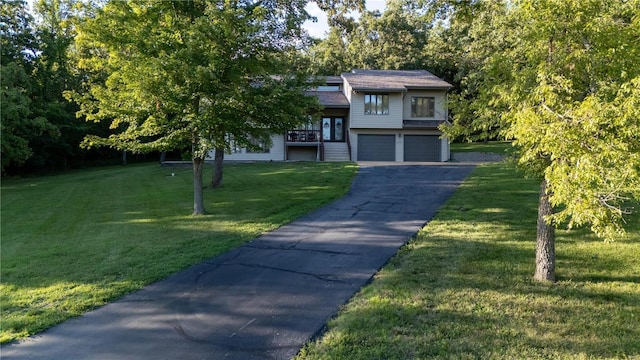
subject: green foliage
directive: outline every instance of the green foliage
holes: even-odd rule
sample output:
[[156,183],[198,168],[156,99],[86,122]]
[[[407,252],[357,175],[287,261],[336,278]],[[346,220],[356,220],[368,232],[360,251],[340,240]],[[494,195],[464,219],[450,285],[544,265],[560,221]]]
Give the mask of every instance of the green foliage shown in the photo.
[[0,5],[0,47],[1,61],[2,65],[6,65],[10,62],[17,61],[22,63],[26,63],[28,58],[35,56],[34,51],[35,41],[32,29],[33,18],[28,11],[26,0],[5,0]]
[[513,166],[503,163],[483,166],[476,169],[430,223],[377,274],[372,284],[362,289],[329,325],[326,333],[303,349],[297,359],[625,359],[640,354],[638,315],[640,304],[640,257],[640,219],[636,213],[626,241],[605,244],[583,230],[561,231],[557,233],[559,281],[553,284],[538,283],[530,279],[533,268],[531,260],[534,250],[535,222],[539,183],[530,179],[523,179]]
[[548,180],[551,195],[550,201],[561,210],[550,219],[557,223],[567,220],[570,227],[589,224],[595,233],[610,240],[623,231],[624,216],[632,209],[629,200],[640,198],[640,114],[638,107],[640,100],[640,42],[640,16],[637,11],[640,2],[562,1],[544,1],[524,1],[509,15],[517,24],[519,41],[514,44],[508,63],[502,63],[503,70],[511,74],[512,80],[494,92],[510,109],[503,117],[508,127],[508,134],[521,149],[520,164]]
[[4,174],[5,170],[8,166],[18,166],[23,164],[33,155],[32,142],[43,135],[56,136],[60,134],[57,130],[47,119],[34,110],[32,99],[36,90],[35,85],[29,76],[34,70],[35,40],[31,27],[33,20],[27,11],[26,1],[7,1],[0,4],[0,14],[2,22],[2,39],[1,77],[0,124],[2,136],[1,141],[1,161],[0,172]]
[[153,3],[134,1],[114,1],[107,4],[81,26],[77,39],[80,56],[79,66],[92,74],[86,93],[76,93],[75,98],[81,105],[81,112],[90,121],[110,121],[114,133],[108,137],[87,137],[85,146],[106,145],[138,152],[179,148],[192,143],[194,157],[204,158],[211,148],[229,148],[229,139],[248,144],[250,137],[267,138],[269,134],[290,128],[302,120],[315,103],[304,95],[304,76],[298,72],[298,64],[293,63],[284,54],[292,49],[292,42],[299,38],[295,28],[306,18],[300,14],[299,2],[289,3],[279,10],[280,3],[264,3],[252,4],[239,1],[229,1],[221,4],[204,1],[163,2]]
[[[0,111],[1,120],[0,125],[2,154],[1,159],[2,163],[1,168],[3,173],[6,166],[13,164],[22,164],[31,156],[32,152],[29,146],[29,140],[32,134],[38,134],[39,127],[28,119],[31,114],[30,104],[31,102],[24,87],[28,80],[23,68],[13,62],[6,65],[0,65],[0,70],[2,74],[0,86],[1,86]],[[35,129],[30,127],[34,125]]]
[[359,25],[351,34],[349,48],[354,68],[375,69],[419,69],[424,67],[424,59],[421,55],[422,49],[426,43],[430,25],[413,9],[405,5],[403,1],[388,1],[387,6],[383,14],[372,12],[364,12],[359,21]]
[[63,170],[80,165],[87,160],[103,158],[101,154],[81,150],[78,145],[88,131],[101,133],[100,125],[88,124],[76,117],[77,106],[65,100],[62,95],[63,91],[77,89],[83,74],[73,67],[68,52],[73,45],[74,25],[78,18],[87,15],[81,3],[75,0],[40,0],[34,4],[36,20],[29,14],[25,1],[5,1],[0,5],[2,20],[2,167],[2,176],[56,170]]
[[512,140],[520,151],[519,162],[531,175],[547,178],[552,203],[559,210],[549,220],[557,224],[566,223],[569,227],[587,225],[597,234],[610,240],[622,233],[626,215],[631,211],[633,199],[640,197],[640,115],[638,111],[640,76],[640,42],[640,17],[637,10],[640,4],[637,0],[627,2],[528,0],[512,3],[499,1],[478,3],[473,9],[472,18],[455,16],[447,30],[465,49],[466,55],[462,57],[460,92],[452,96],[453,125],[442,127],[449,137],[473,139],[494,137],[498,133]]
[[345,22],[349,22],[348,13],[352,11],[361,12],[365,11],[365,0],[315,0],[320,9],[326,12],[328,17],[328,22],[330,26],[341,26],[345,24]]
[[223,188],[205,193],[205,202],[211,210],[208,215],[197,217],[183,215],[191,208],[187,197],[192,189],[190,168],[167,168],[156,165],[134,165],[76,171],[63,175],[15,180],[7,179],[2,182],[2,210],[1,227],[2,248],[0,263],[1,343],[32,335],[66,319],[83,313],[188,266],[236,247],[264,232],[269,231],[343,195],[348,189],[358,168],[351,163],[286,163],[232,164],[227,166],[227,183]]
[[230,150],[232,140],[241,146],[249,146],[251,139],[270,140],[270,135],[290,129],[307,120],[308,114],[319,107],[317,98],[304,95],[310,81],[294,53],[307,39],[299,27],[308,16],[304,9],[305,1],[248,2],[237,0],[218,2],[200,0],[172,2],[110,1],[80,25],[76,43],[78,50],[79,67],[90,75],[83,91],[67,93],[80,104],[80,112],[88,121],[109,122],[113,132],[108,137],[95,135],[87,136],[82,144],[86,147],[105,146],[136,152],[179,149],[191,146],[194,174],[194,215],[205,213],[202,201],[202,166],[210,150]]
[[345,18],[340,22],[332,24],[327,39],[316,44],[310,51],[310,56],[314,62],[319,74],[338,74],[355,68],[374,69],[417,69],[424,68],[429,61],[428,57],[423,56],[423,49],[426,45],[431,25],[413,3],[402,0],[388,1],[384,13],[368,11],[362,12],[358,21],[350,18]]

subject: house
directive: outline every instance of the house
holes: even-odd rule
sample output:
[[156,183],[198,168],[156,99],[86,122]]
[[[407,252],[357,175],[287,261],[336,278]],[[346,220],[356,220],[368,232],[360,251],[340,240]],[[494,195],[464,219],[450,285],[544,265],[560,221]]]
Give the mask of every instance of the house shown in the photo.
[[437,127],[448,119],[446,95],[451,85],[427,71],[421,70],[410,71],[398,70],[356,70],[339,76],[326,76],[326,85],[317,87],[310,93],[316,96],[324,107],[320,121],[311,121],[303,126],[272,137],[272,143],[269,148],[263,144],[258,152],[232,146],[231,153],[225,155],[226,160],[280,161],[295,160],[346,161],[406,161],[417,162],[448,161],[450,154],[448,139],[444,138]]

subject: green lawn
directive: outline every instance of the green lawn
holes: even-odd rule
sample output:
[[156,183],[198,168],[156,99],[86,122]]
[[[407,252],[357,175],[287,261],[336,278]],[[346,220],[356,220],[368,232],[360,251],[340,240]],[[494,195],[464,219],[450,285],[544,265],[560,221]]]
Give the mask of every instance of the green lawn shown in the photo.
[[[34,334],[66,319],[83,313],[190,265],[240,245],[262,233],[273,229],[343,195],[348,189],[357,169],[355,164],[321,163],[262,163],[225,165],[224,188],[215,191],[205,190],[205,206],[209,215],[197,217],[190,216],[193,208],[191,168],[162,168],[156,164],[105,168],[80,171],[64,175],[2,181],[0,292],[1,328],[0,342],[4,343]],[[205,172],[206,180],[212,173]]]
[[372,284],[361,290],[330,324],[326,333],[301,351],[299,359],[579,359],[640,358],[640,219],[637,215],[628,222],[632,227],[627,238],[613,243],[605,243],[582,230],[557,232],[557,284],[536,283],[531,279],[534,271],[536,211],[538,183],[524,179],[506,162],[478,167],[439,213],[375,278]]
[[451,152],[479,152],[496,153],[505,155],[509,153],[512,148],[511,142],[497,141],[491,141],[486,143],[482,142],[466,143],[452,143],[450,147]]

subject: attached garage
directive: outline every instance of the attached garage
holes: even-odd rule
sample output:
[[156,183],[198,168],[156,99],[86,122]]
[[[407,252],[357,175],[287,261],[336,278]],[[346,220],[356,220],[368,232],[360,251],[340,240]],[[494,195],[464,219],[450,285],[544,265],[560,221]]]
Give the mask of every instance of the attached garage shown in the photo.
[[404,161],[419,162],[437,162],[441,161],[441,139],[436,135],[404,135]]
[[359,134],[357,148],[358,153],[357,157],[359,161],[395,161],[395,135],[383,135],[363,134]]

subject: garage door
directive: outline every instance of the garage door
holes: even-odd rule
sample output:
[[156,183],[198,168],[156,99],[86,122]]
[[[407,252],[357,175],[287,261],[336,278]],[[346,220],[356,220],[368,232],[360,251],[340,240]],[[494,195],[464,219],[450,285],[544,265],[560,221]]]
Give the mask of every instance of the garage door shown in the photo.
[[404,135],[404,161],[429,162],[433,162],[440,161],[441,157],[441,143],[439,136],[427,135]]
[[370,135],[358,134],[358,161],[395,161],[395,135]]

